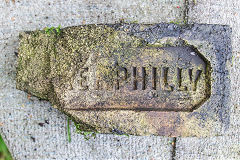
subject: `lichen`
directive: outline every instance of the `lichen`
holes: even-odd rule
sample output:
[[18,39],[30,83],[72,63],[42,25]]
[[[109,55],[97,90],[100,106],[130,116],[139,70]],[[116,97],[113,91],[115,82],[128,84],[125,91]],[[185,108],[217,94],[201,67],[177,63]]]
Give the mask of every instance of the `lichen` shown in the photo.
[[54,45],[52,39],[52,37],[48,37],[41,31],[37,31],[33,32],[26,32],[21,34],[20,37],[20,41],[19,54],[17,72],[17,88],[20,89],[27,91],[32,94],[42,99],[48,99],[48,95],[52,93],[53,91],[49,89],[51,89],[50,84],[51,86],[51,81],[49,75],[51,68],[50,70],[49,60],[49,56],[53,51],[52,49]]

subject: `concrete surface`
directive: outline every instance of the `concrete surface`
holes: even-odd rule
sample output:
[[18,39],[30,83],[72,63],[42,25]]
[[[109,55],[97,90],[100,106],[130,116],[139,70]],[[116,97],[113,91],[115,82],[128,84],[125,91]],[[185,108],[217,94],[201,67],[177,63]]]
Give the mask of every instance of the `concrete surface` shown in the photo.
[[173,159],[240,159],[240,123],[239,119],[240,115],[240,80],[239,76],[240,72],[240,51],[239,47],[240,27],[240,1],[236,0],[195,0],[196,4],[191,0],[189,6],[188,19],[190,23],[229,24],[233,29],[232,39],[233,57],[232,63],[228,65],[230,69],[231,91],[229,96],[231,100],[227,102],[231,113],[229,129],[225,130],[223,135],[217,137],[207,138],[178,138],[174,155],[173,148],[170,143],[173,139],[162,137],[129,137],[110,135],[97,135],[96,139],[85,141],[83,137],[74,133],[74,128],[71,124],[72,136],[72,142],[68,144],[66,133],[66,117],[56,110],[50,107],[49,103],[39,100],[33,97],[28,97],[26,93],[19,91],[15,89],[15,73],[16,57],[14,52],[17,52],[18,40],[17,36],[20,31],[41,29],[47,26],[58,26],[60,23],[63,27],[83,24],[96,23],[112,23],[122,18],[128,21],[137,21],[140,23],[154,23],[184,20],[184,1],[170,0],[161,0],[157,1],[139,0],[135,1],[131,0],[125,1],[110,0],[106,1],[98,0],[67,1],[27,0],[16,0],[16,4],[2,0],[0,2],[0,105],[0,131],[15,159]]

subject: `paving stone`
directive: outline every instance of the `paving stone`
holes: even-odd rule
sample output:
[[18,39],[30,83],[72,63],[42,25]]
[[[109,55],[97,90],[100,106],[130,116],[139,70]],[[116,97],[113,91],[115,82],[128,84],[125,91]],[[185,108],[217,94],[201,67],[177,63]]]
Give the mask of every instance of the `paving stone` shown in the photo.
[[[135,24],[116,24],[114,25],[88,25],[62,29],[60,34],[55,30],[50,33],[43,31],[25,32],[20,35],[20,41],[17,76],[17,88],[43,99],[49,100],[51,104],[73,117],[81,126],[81,130],[105,133],[111,133],[114,129],[127,134],[138,135],[145,135],[149,134],[171,136],[197,136],[220,135],[221,125],[228,128],[229,122],[229,112],[226,108],[224,99],[227,87],[223,77],[228,76],[226,67],[227,58],[231,53],[230,43],[231,29],[226,26],[210,25],[192,25],[188,27],[182,27],[172,24],[141,25]],[[155,67],[155,74],[151,75],[153,67]],[[151,33],[155,37],[148,37]],[[212,84],[216,87],[211,90]],[[164,29],[164,33],[158,32]],[[182,68],[182,74],[178,71]],[[215,79],[220,76],[220,80]]]
[[233,135],[229,136],[221,136],[208,138],[204,138],[198,139],[200,138],[181,138],[177,139],[177,143],[176,148],[177,146],[176,155],[178,155],[174,158],[181,160],[189,159],[199,159],[197,160],[204,159],[220,159],[218,160],[225,159],[239,159],[240,155],[239,145],[239,135]]
[[[66,1],[49,1],[45,0],[31,1],[27,0],[15,1],[15,5],[11,0],[7,2],[3,0],[0,4],[0,75],[0,87],[1,91],[0,110],[0,120],[4,125],[0,127],[0,131],[15,159],[97,159],[126,159],[126,157],[130,159],[171,159],[172,146],[167,142],[172,139],[160,137],[120,137],[112,135],[97,135],[96,140],[85,141],[81,135],[75,134],[73,125],[71,125],[72,133],[72,143],[67,143],[66,132],[66,124],[67,118],[55,109],[51,109],[49,103],[38,100],[32,97],[30,101],[26,93],[16,90],[15,84],[16,64],[16,54],[18,51],[18,36],[20,32],[30,30],[42,29],[47,26],[49,27],[61,25],[63,27],[86,24],[103,23],[112,23],[119,22],[121,18],[128,22],[133,21],[141,23],[152,23],[176,21],[183,21],[184,11],[184,2],[176,0],[165,1],[119,1],[115,0],[103,1],[80,1],[76,0]],[[44,123],[43,128],[37,123]],[[45,120],[49,121],[49,124],[44,124]]]

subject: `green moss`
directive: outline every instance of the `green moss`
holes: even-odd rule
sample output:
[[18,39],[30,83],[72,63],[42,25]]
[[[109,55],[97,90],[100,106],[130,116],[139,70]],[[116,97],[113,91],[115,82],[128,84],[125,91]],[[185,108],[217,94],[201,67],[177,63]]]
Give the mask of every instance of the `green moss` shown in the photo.
[[58,109],[65,113],[68,117],[68,124],[67,129],[68,137],[68,141],[71,142],[70,124],[70,122],[71,120],[74,124],[76,131],[76,133],[83,135],[85,140],[89,140],[91,137],[95,138],[97,133],[98,133],[97,129],[96,128],[81,121],[74,117],[64,110],[60,108]]
[[169,23],[179,25],[179,26],[186,25],[187,24],[186,19],[183,20],[181,19],[179,20],[170,21]]
[[86,128],[86,124],[75,122],[74,123],[74,124],[76,128],[76,132],[79,134],[83,135],[85,140],[89,140],[91,137],[96,138],[96,135],[97,131],[86,131],[90,129],[91,128]]
[[52,52],[51,49],[53,45],[52,39],[45,36],[42,31],[36,31],[34,32],[29,32],[31,33],[26,32],[22,34],[21,35],[19,51],[18,65],[17,70],[17,88],[20,89],[27,91],[32,94],[42,99],[48,99],[48,95],[51,91],[49,89],[50,83],[51,85],[50,79],[48,79],[50,71],[49,60],[49,54]]
[[52,34],[57,34],[55,35],[59,36],[61,32],[61,27],[59,24],[59,26],[55,28],[56,27],[47,27],[44,29],[46,34],[48,34],[50,36]]
[[96,134],[98,133],[96,129],[93,127],[87,124],[82,122],[83,121],[76,120],[75,118],[71,117],[71,119],[74,123],[76,129],[76,133],[83,135],[85,140],[89,140],[91,138],[96,138]]

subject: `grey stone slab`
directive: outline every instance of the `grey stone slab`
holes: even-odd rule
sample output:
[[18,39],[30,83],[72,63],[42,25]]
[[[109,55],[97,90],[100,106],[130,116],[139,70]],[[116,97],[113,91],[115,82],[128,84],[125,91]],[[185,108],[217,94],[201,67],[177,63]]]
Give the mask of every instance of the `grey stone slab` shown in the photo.
[[177,147],[175,160],[176,159],[183,160],[193,160],[191,159],[198,160],[221,160],[225,159],[230,160],[235,160],[240,159],[240,155],[239,144],[240,146],[239,139],[240,139],[239,135],[233,135],[231,136],[223,136],[207,138],[200,138],[202,139],[196,138],[185,138],[177,139],[176,147]]
[[240,12],[240,2],[237,0],[224,0],[212,1],[205,0],[201,1],[197,1],[196,6],[191,3],[189,13],[189,23],[203,23],[216,24],[229,25],[232,29],[232,57],[228,57],[228,59],[232,59],[226,65],[229,71],[229,75],[225,77],[224,81],[227,81],[230,85],[230,92],[226,93],[225,101],[225,105],[230,114],[229,125],[227,130],[223,130],[223,134],[217,137],[205,138],[197,139],[199,138],[177,138],[176,159],[240,159],[240,154],[239,150],[240,146],[240,137],[239,139],[240,132],[239,127],[240,129],[239,117],[240,119],[240,95],[239,97],[240,92],[239,88],[240,84],[239,73],[240,75],[240,45],[239,47],[240,39],[239,41],[240,33],[240,22],[239,18]]
[[[184,21],[184,2],[179,0],[148,1],[142,0],[133,1],[133,0],[124,1],[112,0],[104,1],[100,0],[96,1],[88,0],[55,1],[40,0],[36,1],[28,0],[15,1],[15,5],[12,0],[9,2],[2,0],[0,4],[0,86],[1,93],[0,102],[0,122],[4,124],[0,127],[0,131],[15,159],[153,159],[170,159],[172,146],[167,142],[172,139],[160,137],[120,137],[112,135],[97,135],[96,140],[84,141],[83,137],[74,133],[73,125],[71,125],[72,135],[72,143],[67,143],[66,132],[66,117],[56,110],[51,108],[49,104],[34,98],[28,99],[27,94],[15,89],[15,77],[16,57],[14,52],[18,52],[17,48],[18,44],[18,35],[20,31],[41,29],[47,26],[58,26],[59,24],[63,27],[85,24],[102,23],[113,23],[122,19],[128,22],[135,21],[142,23],[153,23],[177,21]],[[44,123],[43,127],[39,126],[39,123]],[[45,123],[46,120],[49,124]]]
[[[240,39],[239,40],[240,32],[239,28],[240,24],[240,21],[238,17],[240,10],[239,6],[240,2],[236,0],[228,1],[222,0],[224,1],[216,1],[219,3],[215,3],[206,1],[200,1],[190,10],[189,15],[189,23],[215,23],[219,24],[228,25],[232,28],[232,34],[231,38],[232,44],[232,56],[227,58],[231,61],[225,64],[228,69],[229,75],[225,77],[224,81],[228,81],[231,91],[227,94],[230,99],[226,102],[229,107],[231,114],[231,118],[230,122],[231,128],[227,134],[239,133],[239,121],[235,120],[240,117],[238,110],[240,106],[240,100],[239,95],[240,91],[239,88],[240,84],[239,77],[240,72],[239,68],[240,60],[239,61],[240,56],[239,51],[240,53],[240,45],[239,47]],[[209,16],[200,16],[205,12]],[[210,9],[208,10],[205,9],[208,5]],[[233,126],[236,125],[236,127]]]

